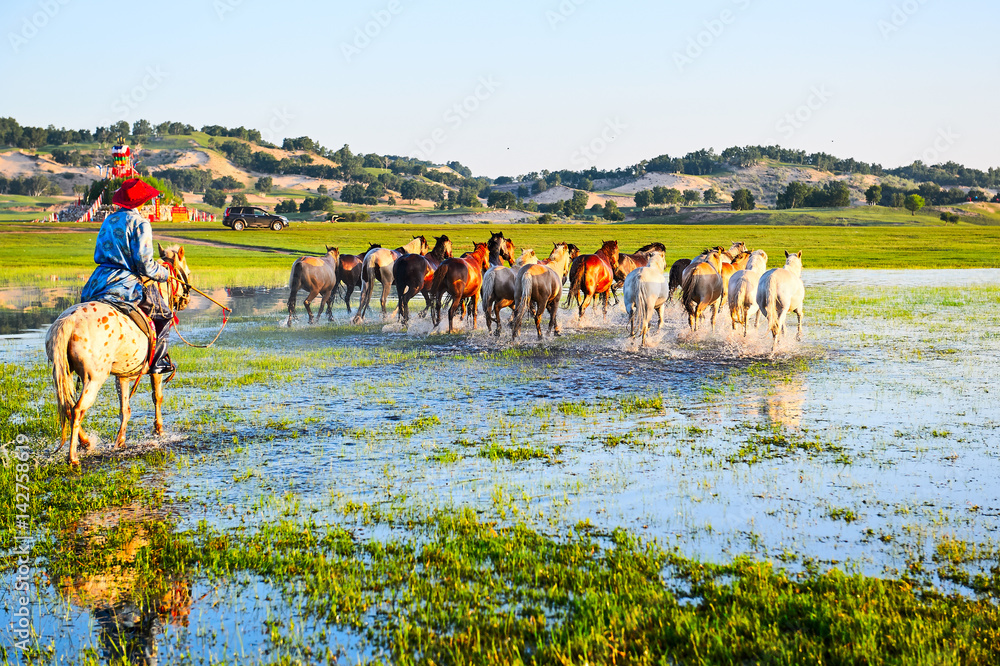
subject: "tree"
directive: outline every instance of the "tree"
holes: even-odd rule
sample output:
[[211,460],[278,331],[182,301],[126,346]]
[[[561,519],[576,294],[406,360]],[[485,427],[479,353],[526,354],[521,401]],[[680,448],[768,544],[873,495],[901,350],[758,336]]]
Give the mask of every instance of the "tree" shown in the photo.
[[205,192],[203,198],[203,202],[211,206],[220,208],[225,206],[226,198],[226,193],[221,190],[209,188]]
[[915,212],[922,208],[925,204],[925,199],[921,196],[917,194],[911,194],[904,199],[904,207],[911,212],[911,215],[915,215]]
[[866,203],[870,206],[876,205],[881,201],[882,195],[882,189],[880,185],[872,184],[865,192]]
[[705,190],[703,194],[703,199],[706,204],[711,204],[719,202],[719,192],[714,187]]
[[735,191],[732,198],[731,209],[740,211],[743,210],[753,210],[755,207],[755,200],[751,192],[747,189],[743,188]]
[[492,208],[497,209],[502,208],[507,209],[516,204],[516,197],[512,192],[499,190],[491,190],[488,195],[487,200],[487,205]]
[[411,203],[417,198],[419,191],[418,182],[408,179],[403,181],[400,185],[399,191],[402,198],[411,202]]
[[340,194],[341,201],[348,203],[363,203],[363,201],[366,196],[366,190],[363,185],[356,183],[351,183],[343,187]]
[[328,194],[328,189],[326,185],[324,184],[320,184],[317,188],[317,193],[324,195]]
[[690,205],[697,203],[702,200],[702,194],[696,190],[688,189],[684,190],[682,195],[685,202]]
[[634,198],[635,205],[641,209],[639,210],[644,210],[651,204],[653,196],[651,190],[640,190],[635,193]]
[[620,211],[616,202],[609,199],[605,204],[603,210],[603,218],[612,221],[621,221],[625,219],[625,215]]
[[294,213],[298,212],[298,206],[294,199],[289,199],[280,201],[275,208],[275,212],[280,214],[287,213]]
[[903,207],[905,200],[905,195],[901,192],[894,192],[892,196],[892,207],[897,208]]
[[390,206],[394,206],[398,203],[397,202],[394,196],[390,195],[388,198],[387,204]]
[[806,199],[813,190],[810,186],[798,181],[794,181],[787,184],[784,192],[780,193],[777,198],[776,207],[780,209],[798,208],[803,206]]
[[263,176],[258,179],[255,184],[255,189],[259,192],[266,194],[272,189],[273,185],[273,179],[269,176]]
[[564,209],[567,215],[573,216],[582,214],[585,210],[589,197],[586,192],[579,190],[575,190],[572,199],[565,202]]
[[249,203],[245,194],[241,192],[241,193],[232,194],[231,203],[232,206],[249,206]]
[[132,134],[136,141],[141,141],[153,133],[153,127],[146,119],[137,119],[132,126]]
[[378,200],[386,193],[386,187],[379,181],[376,180],[370,183],[366,189],[366,197],[372,198]]

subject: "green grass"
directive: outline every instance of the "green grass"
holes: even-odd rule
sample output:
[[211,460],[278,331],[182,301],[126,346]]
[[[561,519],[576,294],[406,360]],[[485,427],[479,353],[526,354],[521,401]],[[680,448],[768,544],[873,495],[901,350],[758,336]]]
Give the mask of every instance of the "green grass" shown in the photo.
[[[574,242],[586,253],[597,249],[603,239],[617,238],[623,251],[632,251],[651,241],[663,241],[669,249],[669,260],[693,256],[706,247],[741,239],[751,248],[767,250],[772,266],[782,263],[784,250],[803,251],[804,268],[976,268],[997,266],[988,248],[1000,244],[1000,228],[979,226],[898,227],[700,226],[653,225],[429,225],[417,227],[405,224],[298,223],[283,231],[249,230],[239,233],[223,228],[220,223],[154,224],[154,237],[161,235],[225,245],[215,247],[190,244],[187,257],[199,287],[234,286],[285,286],[294,256],[257,251],[253,247],[282,251],[296,255],[319,254],[328,243],[346,253],[362,252],[373,241],[392,248],[403,244],[419,233],[429,238],[445,233],[452,239],[457,255],[472,248],[473,241],[483,242],[491,231],[501,231],[513,238],[518,248],[532,247],[543,254],[556,240]],[[92,255],[97,225],[50,224],[42,226],[9,223],[0,225],[0,265],[10,268],[0,276],[0,285],[47,282],[51,276],[80,283],[93,270]],[[94,233],[66,233],[83,230]]]

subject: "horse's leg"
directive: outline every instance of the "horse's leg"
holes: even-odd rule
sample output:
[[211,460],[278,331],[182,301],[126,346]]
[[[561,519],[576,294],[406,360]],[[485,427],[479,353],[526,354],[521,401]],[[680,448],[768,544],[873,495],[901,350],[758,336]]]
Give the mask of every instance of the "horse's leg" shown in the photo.
[[801,304],[795,311],[797,315],[797,329],[796,340],[801,340],[802,331],[803,313],[803,308]]
[[[603,318],[606,323],[607,317],[608,303],[609,297],[608,292],[604,292],[602,295],[603,307]],[[616,298],[616,305],[617,303],[617,296]],[[613,288],[611,291],[613,292]]]
[[[470,306],[472,317],[472,330],[475,331],[477,326],[477,320],[479,304],[479,293],[477,290],[471,298]],[[499,311],[497,317],[497,321],[499,322]],[[498,331],[499,329],[499,324],[498,325]]]
[[163,392],[163,375],[158,373],[150,375],[152,390],[152,396],[154,407],[154,433],[158,436],[162,435],[164,431],[162,414]]
[[350,299],[352,295],[355,288],[355,284],[345,282],[345,298],[346,308],[349,315],[351,312]]
[[557,298],[550,303],[548,307],[550,315],[549,329],[550,329],[556,337],[561,335],[556,318],[557,316],[558,306],[560,298]]
[[[500,302],[498,300],[492,305],[495,312],[495,320],[496,326],[495,337],[501,337],[501,324],[500,313],[502,308]],[[484,305],[484,313],[489,312],[484,303]],[[487,313],[487,325],[489,329],[489,316]],[[513,327],[513,317],[512,315],[511,324]]]
[[70,438],[70,448],[68,460],[71,465],[78,466],[79,460],[77,453],[77,442],[81,440],[80,435],[82,431],[82,421],[87,411],[96,399],[101,386],[106,379],[106,375],[99,383],[92,377],[86,377],[83,381],[83,386],[80,396],[72,410],[72,426]]
[[[131,379],[126,377],[117,377],[116,387],[120,403],[120,426],[115,441],[115,448],[123,448],[125,444],[127,424],[131,416],[131,412],[129,396],[131,385]],[[136,378],[137,382],[141,378]]]
[[382,281],[382,292],[380,300],[383,318],[385,318],[387,315],[386,305],[390,288],[392,283],[391,279],[387,280],[383,276]]
[[538,336],[539,340],[543,339],[541,327],[541,320],[544,313],[544,309],[540,305],[536,309],[534,316],[535,323]]
[[711,305],[712,311],[711,319],[711,323],[713,334],[716,329],[716,320],[719,309],[719,305],[718,300]]
[[[312,324],[314,323],[314,316],[310,307],[311,302],[315,299],[319,292],[315,287],[312,287],[303,304],[308,314],[309,318],[309,323]],[[320,314],[322,311],[322,306],[320,309]]]
[[287,304],[288,313],[288,317],[286,321],[286,326],[290,328],[292,325],[292,321],[295,314],[296,306],[297,290],[295,290],[290,293],[289,298]]

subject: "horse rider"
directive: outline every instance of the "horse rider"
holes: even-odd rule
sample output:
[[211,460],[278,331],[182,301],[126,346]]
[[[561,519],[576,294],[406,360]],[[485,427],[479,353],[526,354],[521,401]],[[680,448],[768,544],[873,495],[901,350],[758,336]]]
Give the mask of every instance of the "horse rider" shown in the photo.
[[169,355],[167,329],[173,316],[156,287],[143,285],[142,279],[165,283],[169,277],[168,268],[154,260],[151,224],[136,209],[161,193],[136,177],[123,182],[113,195],[112,202],[120,208],[104,220],[97,237],[94,258],[97,267],[84,287],[81,296],[81,302],[104,301],[127,313],[130,308],[137,307],[149,316],[155,327],[156,346],[150,361],[149,374],[169,374],[167,382],[177,370]]

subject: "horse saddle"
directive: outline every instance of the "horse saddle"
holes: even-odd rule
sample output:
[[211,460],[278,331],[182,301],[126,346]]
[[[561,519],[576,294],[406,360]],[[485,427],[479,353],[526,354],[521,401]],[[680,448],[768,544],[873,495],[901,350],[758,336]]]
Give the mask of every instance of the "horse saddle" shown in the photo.
[[145,368],[148,368],[152,362],[155,351],[157,338],[154,324],[151,318],[135,304],[117,301],[106,300],[101,302],[111,306],[132,320],[147,338],[148,342],[148,347]]

